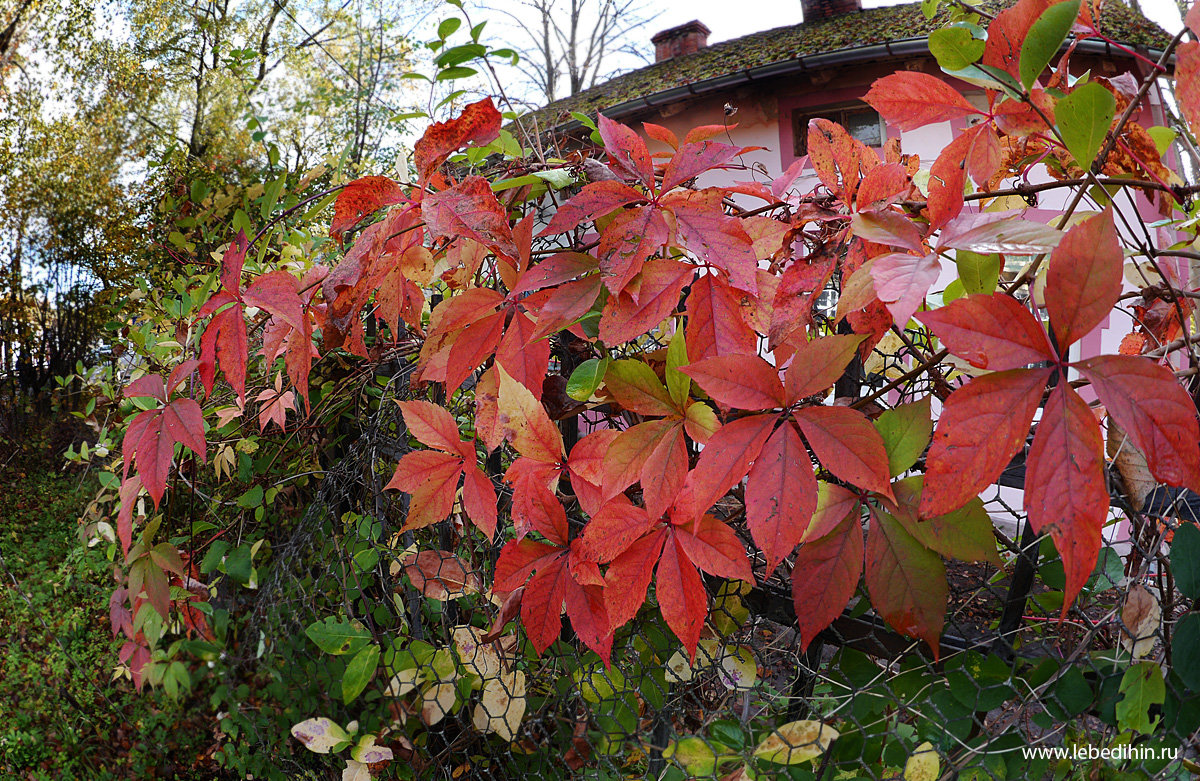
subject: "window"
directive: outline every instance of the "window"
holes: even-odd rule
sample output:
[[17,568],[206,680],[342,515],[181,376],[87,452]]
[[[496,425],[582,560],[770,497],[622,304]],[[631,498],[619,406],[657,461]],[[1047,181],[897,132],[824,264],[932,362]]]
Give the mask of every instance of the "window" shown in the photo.
[[827,119],[842,125],[852,137],[862,142],[869,147],[882,147],[885,136],[884,122],[876,111],[865,105],[858,104],[809,113],[798,111],[792,113],[793,124],[794,155],[798,157],[807,154],[807,137],[809,120],[816,118]]

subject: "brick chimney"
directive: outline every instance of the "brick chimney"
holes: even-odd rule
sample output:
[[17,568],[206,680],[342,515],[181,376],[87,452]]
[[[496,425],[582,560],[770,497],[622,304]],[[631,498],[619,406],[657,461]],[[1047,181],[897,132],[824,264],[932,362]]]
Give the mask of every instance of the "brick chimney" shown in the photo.
[[861,11],[862,7],[861,0],[800,0],[803,14],[803,22],[808,23],[817,22],[838,16]]
[[707,39],[711,31],[708,27],[698,20],[694,20],[685,24],[658,32],[652,37],[651,41],[655,46],[655,61],[659,62],[672,58],[695,52],[707,46]]

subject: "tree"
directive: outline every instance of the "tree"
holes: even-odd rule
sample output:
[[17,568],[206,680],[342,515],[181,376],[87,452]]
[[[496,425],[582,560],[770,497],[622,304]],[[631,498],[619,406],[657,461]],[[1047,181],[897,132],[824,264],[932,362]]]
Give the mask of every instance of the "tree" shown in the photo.
[[519,70],[545,102],[576,94],[608,79],[622,66],[622,60],[646,61],[646,42],[634,39],[651,21],[640,0],[523,0],[515,11],[508,4],[492,10],[502,13],[520,32],[521,43],[509,46],[520,54]]
[[[1128,492],[1110,490],[1103,441],[1141,453],[1150,481],[1200,492],[1192,284],[1169,259],[1193,259],[1195,185],[1168,184],[1161,152],[1119,103],[1113,81],[1065,80],[1072,48],[1047,72],[1071,29],[1090,30],[1090,9],[1067,3],[1045,9],[1028,1],[1000,12],[982,43],[952,48],[944,65],[988,86],[986,106],[972,104],[949,82],[915,70],[879,78],[866,101],[904,131],[957,119],[961,128],[924,177],[895,144],[881,156],[828,119],[809,123],[807,159],[819,184],[801,192],[798,166],[773,181],[698,188],[701,173],[737,166],[742,149],[717,140],[724,127],[699,127],[682,139],[652,123],[641,129],[673,151],[658,166],[639,131],[599,115],[591,139],[609,174],[580,186],[567,165],[533,172],[489,97],[430,127],[413,148],[415,183],[372,174],[310,198],[333,200],[326,256],[299,263],[284,258],[290,235],[321,212],[299,200],[228,237],[217,268],[195,268],[174,290],[150,291],[138,328],[148,370],[126,386],[122,451],[101,498],[115,507],[113,628],[134,681],[191,683],[166,619],[177,613],[208,659],[225,652],[196,604],[212,592],[187,590],[204,575],[256,586],[260,541],[294,519],[276,505],[286,484],[320,470],[312,451],[344,442],[367,414],[383,420],[353,465],[363,494],[338,498],[338,517],[321,520],[356,577],[303,632],[337,670],[336,708],[362,708],[362,735],[321,714],[295,724],[291,734],[318,754],[351,748],[350,775],[429,741],[430,727],[469,705],[473,716],[438,728],[465,735],[527,736],[522,752],[548,741],[543,724],[561,719],[570,746],[590,727],[555,713],[523,734],[525,710],[568,688],[627,731],[603,734],[604,753],[643,754],[642,717],[653,691],[623,692],[608,666],[654,667],[658,692],[694,673],[704,652],[738,643],[730,605],[774,579],[786,582],[803,649],[838,620],[861,587],[877,616],[939,661],[947,606],[947,560],[1001,564],[1002,549],[979,497],[1030,444],[1023,466],[1029,528],[1047,538],[1062,562],[1061,615],[1089,598],[1110,508],[1139,505]],[[830,708],[836,729],[814,718],[747,731],[737,752],[675,741],[674,756],[694,776],[824,758],[847,767],[873,760],[881,774],[918,776],[929,748],[834,757],[839,730],[866,744],[885,722],[909,738],[933,734],[956,764],[987,772],[971,733],[987,713],[1021,694],[1010,677],[995,706],[953,702],[945,680],[909,680],[896,707]],[[1175,655],[1161,664],[1122,659],[1120,710],[1109,715],[1074,663],[1092,647],[1039,662],[1019,686],[1061,685],[1053,729],[1088,709],[1124,730],[1148,732],[1169,676],[1180,703],[1200,691],[1189,640],[1200,638],[1200,613],[1177,620]],[[966,204],[1012,194],[990,184],[1038,165],[1073,199],[1053,224]],[[1125,301],[1126,256],[1142,258],[1160,274],[1139,287],[1141,317],[1120,354],[1072,358],[1069,350]],[[1147,549],[1125,562],[1137,582],[1154,566],[1179,570],[1185,598],[1200,599],[1200,571],[1188,555],[1164,552],[1165,533],[1146,523]],[[1148,192],[1183,240],[1162,248],[1117,225],[1137,218],[1118,199]],[[1200,128],[1200,42],[1177,48],[1180,105],[1190,128]],[[903,369],[868,391],[852,369],[890,335],[902,345]],[[192,529],[216,507],[234,508],[226,529],[186,551],[162,529]],[[1100,613],[1123,615],[1124,647],[1137,649],[1145,623],[1112,601]],[[425,601],[400,606],[404,589],[438,604],[436,636],[417,632]],[[966,731],[952,734],[928,705],[979,712]],[[843,286],[837,312],[818,311],[815,298],[835,279]],[[166,312],[184,336],[165,345],[148,337]],[[1001,253],[1031,258],[1015,279],[1000,285]],[[959,269],[958,289],[931,295],[944,261]],[[977,683],[992,674],[965,654],[958,672]],[[736,649],[718,660],[728,676],[747,674]],[[1178,550],[1195,550],[1197,531],[1178,526]],[[584,412],[594,429],[577,438],[568,433]],[[359,696],[388,682],[383,706]],[[239,549],[218,538],[237,529]]]

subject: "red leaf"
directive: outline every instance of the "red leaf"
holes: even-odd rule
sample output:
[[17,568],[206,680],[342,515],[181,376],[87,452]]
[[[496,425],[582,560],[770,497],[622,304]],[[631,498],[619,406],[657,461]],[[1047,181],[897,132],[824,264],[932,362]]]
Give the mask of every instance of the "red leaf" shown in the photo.
[[[799,342],[808,342],[806,330],[813,322],[812,309],[814,295],[823,288],[831,277],[838,260],[831,252],[816,252],[805,260],[797,260],[788,265],[779,279],[779,284],[773,300],[768,335],[769,349],[774,350],[792,341]],[[861,241],[855,240],[856,244],[861,245]]]
[[681,428],[678,420],[663,419],[644,422],[636,425],[619,434],[613,441],[605,457],[604,497],[608,498],[620,493],[642,477],[644,467],[654,450],[672,431]]
[[681,372],[691,377],[714,400],[731,408],[750,410],[766,410],[786,406],[784,390],[779,378],[778,369],[756,355],[726,355],[707,358],[680,368]]
[[490,540],[494,538],[498,518],[497,509],[497,498],[493,484],[484,472],[477,467],[468,467],[464,469],[463,506],[467,515]]
[[912,185],[906,167],[898,163],[891,163],[876,167],[869,172],[860,185],[856,198],[856,209],[860,211],[881,209],[889,204],[908,191]]
[[701,454],[695,469],[689,474],[672,515],[689,520],[700,517],[734,485],[746,475],[772,431],[776,418],[772,415],[758,415],[735,420],[721,427],[709,440]]
[[792,565],[792,592],[802,650],[806,650],[813,640],[840,615],[856,590],[863,569],[864,553],[863,533],[857,518],[844,518],[828,535],[802,545]]
[[449,515],[453,507],[458,482],[463,466],[462,458],[435,451],[415,451],[404,455],[400,460],[392,477],[385,489],[396,489],[410,494],[409,506],[403,529],[407,530],[423,528],[443,520]]
[[341,244],[343,235],[361,221],[385,206],[406,201],[402,186],[386,176],[368,176],[357,179],[345,186],[339,193],[335,202],[334,213],[330,228],[330,235]]
[[566,455],[560,431],[550,420],[544,408],[527,388],[515,380],[501,367],[496,367],[499,383],[497,423],[504,435],[522,455],[547,463],[561,463]]
[[981,64],[1001,69],[1013,76],[1019,78],[1019,65],[1022,47],[1026,36],[1030,28],[1040,15],[1052,4],[1053,0],[1021,0],[1015,6],[1000,12],[988,26],[988,34]]
[[723,167],[741,153],[739,147],[706,140],[684,144],[671,159],[664,171],[661,192],[666,192],[708,170]]
[[699,569],[722,578],[754,582],[754,575],[743,544],[730,526],[706,513],[695,523],[688,522],[674,527],[672,535],[679,548]]
[[678,536],[674,536],[665,543],[657,569],[656,594],[662,615],[667,624],[689,653],[689,657],[694,660],[699,640],[708,611],[707,595],[698,571],[690,561],[680,544]]
[[818,540],[832,533],[837,526],[853,511],[856,522],[860,519],[861,500],[857,494],[840,485],[818,481],[817,506],[801,541],[808,542]]
[[521,294],[560,284],[599,269],[598,261],[592,256],[577,252],[560,252],[549,257],[526,270],[520,277],[520,281],[512,291],[511,298]]
[[575,633],[584,644],[598,654],[606,667],[610,666],[613,631],[609,625],[609,619],[603,589],[597,586],[583,585],[571,581],[566,584],[564,596],[566,610]]
[[495,362],[500,365],[516,380],[531,391],[536,398],[540,398],[541,388],[541,381],[547,374],[551,346],[549,339],[535,338],[536,323],[523,313],[515,312],[495,352]]
[[918,252],[923,251],[921,232],[912,221],[900,214],[890,210],[859,212],[851,215],[851,227],[853,234],[865,240],[881,244],[900,247]]
[[970,145],[970,138],[964,133],[956,138],[942,150],[930,168],[928,207],[931,231],[939,229],[960,214],[964,206],[965,162]]
[[642,269],[646,259],[668,240],[668,228],[660,212],[655,206],[641,206],[628,209],[620,213],[602,231],[598,248],[601,271],[605,286],[614,294],[621,292]]
[[1121,294],[1124,257],[1118,238],[1111,208],[1101,214],[1083,221],[1071,228],[1051,256],[1047,277],[1045,300],[1051,324],[1061,350],[1065,352],[1068,346],[1088,334],[1108,316]]
[[536,327],[527,339],[533,342],[543,342],[548,346],[549,342],[544,338],[558,331],[568,327],[592,309],[601,291],[601,278],[597,275],[592,275],[562,284],[539,307]]
[[929,74],[913,71],[899,71],[876,80],[864,98],[889,123],[897,126],[903,131],[912,131],[926,125],[953,120],[972,114],[982,113],[968,102],[960,93],[940,78]]
[[422,201],[422,215],[430,230],[438,236],[472,238],[512,258],[519,255],[507,214],[495,197],[487,180],[479,176],[468,176],[458,185],[438,193],[426,196]]
[[856,486],[892,499],[887,453],[882,439],[872,424],[860,413],[847,407],[827,406],[814,406],[798,410],[795,414],[805,438],[824,467],[838,477]]
[[561,627],[561,615],[570,576],[567,571],[565,554],[543,563],[525,587],[521,607],[521,622],[536,652],[540,656],[558,637]]
[[792,425],[786,422],[774,432],[764,445],[750,470],[745,495],[747,525],[755,542],[766,557],[766,576],[770,575],[778,564],[792,552],[803,537],[817,505],[817,485],[807,450]]
[[165,403],[167,399],[167,390],[160,374],[147,374],[129,383],[123,390],[123,395],[128,398],[151,397]]
[[562,554],[563,549],[528,539],[508,541],[503,547],[497,559],[494,576],[493,593],[512,591],[525,583],[531,572],[548,559]]
[[989,295],[977,294],[958,299],[936,310],[919,313],[918,319],[930,328],[951,352],[977,367],[997,371],[1021,368],[1032,363],[1056,359],[1041,325],[1026,308],[1003,292]]
[[682,421],[666,429],[643,463],[639,478],[642,487],[643,501],[650,517],[660,517],[675,500],[683,486],[688,470],[688,458]]
[[803,343],[793,354],[785,375],[785,401],[792,404],[805,397],[828,389],[841,377],[864,337],[860,335],[832,335]]
[[861,142],[853,138],[839,125],[826,119],[816,118],[809,121],[807,141],[810,162],[822,183],[847,203],[852,202],[862,177],[879,164],[878,156]]
[[612,180],[589,183],[583,187],[579,193],[559,207],[547,227],[538,236],[559,234],[572,230],[584,221],[592,221],[628,204],[646,200],[644,195],[623,182]]
[[143,411],[129,424],[123,443],[124,467],[127,478],[131,461],[136,464],[137,474],[157,508],[165,491],[167,477],[172,462],[175,443],[180,442],[204,459],[206,447],[201,409],[193,399],[179,398],[162,408]]
[[1022,449],[1046,382],[1053,369],[1030,370],[1017,369],[990,374],[974,379],[948,397],[939,420],[926,461],[926,476],[919,511],[922,518],[943,515],[964,505],[997,479],[1015,454]]
[[538,531],[552,543],[565,547],[568,543],[568,525],[564,509],[557,496],[542,482],[531,480],[525,480],[518,483],[515,490],[512,511],[514,522],[520,537],[529,529]]
[[681,413],[666,388],[650,366],[642,361],[631,359],[624,359],[611,362],[605,372],[604,381],[605,387],[621,406],[640,415],[665,416]]
[[[211,395],[214,384],[216,368],[218,362],[241,402],[245,402],[245,383],[248,340],[242,305],[236,304],[213,316],[201,337],[199,375],[207,393]],[[232,296],[222,293],[209,300],[209,305],[227,295],[222,303],[233,301]]]
[[617,496],[592,517],[584,529],[580,539],[582,553],[591,560],[603,563],[613,561],[658,523],[658,518],[651,519],[642,508],[632,505],[622,496]]
[[1148,359],[1134,356],[1100,356],[1073,364],[1090,382],[1106,410],[1127,434],[1136,448],[1145,454],[1150,472],[1158,481],[1200,492],[1200,427],[1197,423],[1195,404],[1170,371]]
[[397,401],[409,432],[423,444],[450,454],[474,460],[475,454],[472,443],[461,440],[457,423],[447,410],[437,405],[424,401]]
[[611,627],[615,629],[623,625],[633,618],[645,601],[648,585],[668,535],[666,528],[640,538],[630,545],[627,550],[613,561],[606,574],[605,595]]
[[724,214],[722,205],[724,193],[715,187],[699,191],[683,191],[670,194],[663,199],[663,205],[674,213],[678,236],[683,245],[703,262],[725,271],[733,288],[757,294],[757,260],[752,241],[739,219]]
[[690,360],[697,361],[710,356],[729,355],[744,355],[756,353],[757,338],[743,317],[740,297],[713,274],[699,276],[692,285],[687,300],[686,344]]
[[498,138],[502,120],[501,114],[495,107],[491,98],[487,97],[480,101],[467,105],[459,116],[446,122],[433,123],[413,147],[413,157],[420,181],[425,182],[437,167],[443,163],[451,154],[469,144],[480,146],[485,145]]
[[1062,608],[1063,617],[1094,569],[1101,545],[1101,533],[1108,514],[1109,500],[1104,471],[1103,443],[1098,423],[1085,402],[1066,383],[1060,383],[1051,391],[1029,452],[1025,485],[1025,503],[1033,530],[1052,536],[1062,558],[1066,579],[1065,597]]
[[575,444],[571,451],[568,463],[573,487],[578,482],[586,482],[595,485],[602,485],[607,451],[620,432],[614,429],[601,429],[585,436]]
[[123,553],[127,555],[131,546],[132,534],[133,513],[136,505],[137,498],[142,487],[141,478],[135,475],[123,479],[119,491],[119,506],[117,528],[117,534],[121,544]]
[[645,143],[639,135],[629,127],[613,121],[600,114],[598,118],[598,129],[614,168],[626,177],[636,179],[653,193],[654,187],[653,163]]
[[864,555],[870,564],[866,569],[866,582],[872,605],[892,627],[903,634],[925,640],[933,651],[936,660],[940,654],[940,636],[944,625],[945,607],[948,594],[944,565],[940,557],[916,541],[894,518],[881,511],[873,511]]
[[[679,301],[682,288],[692,279],[693,267],[672,259],[657,258],[643,264],[641,273],[626,290],[615,296],[610,295],[603,309],[599,327],[599,337],[607,345],[616,345],[633,340],[659,326],[675,309]],[[636,286],[637,298],[630,292]]]
[[248,247],[247,239],[244,230],[239,230],[237,235],[223,255],[222,260],[221,281],[223,288],[235,297],[240,294],[241,276],[245,257]]
[[456,339],[447,359],[444,382],[448,393],[458,388],[471,374],[473,370],[494,354],[502,336],[505,317],[505,312],[497,312],[466,327]]
[[278,270],[260,276],[243,292],[243,300],[246,305],[257,307],[266,311],[300,331],[304,330],[306,323],[303,303],[297,291],[297,280],[288,271]]
[[669,146],[673,149],[678,148],[679,144],[677,136],[669,129],[653,123],[643,122],[643,128],[647,136],[664,144]]
[[873,258],[870,271],[877,297],[884,302],[899,328],[904,328],[915,312],[921,307],[930,288],[940,276],[941,264],[935,253],[920,257],[908,254],[891,253]]
[[1192,130],[1200,129],[1200,42],[1188,41],[1179,45],[1176,50],[1175,80],[1178,103]]

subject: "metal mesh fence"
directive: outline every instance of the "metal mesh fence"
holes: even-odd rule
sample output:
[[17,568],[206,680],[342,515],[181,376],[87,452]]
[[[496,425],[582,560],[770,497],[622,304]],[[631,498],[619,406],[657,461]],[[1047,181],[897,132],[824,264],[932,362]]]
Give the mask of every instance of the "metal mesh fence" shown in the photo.
[[[321,481],[318,498],[273,549],[274,564],[255,598],[254,619],[242,647],[259,646],[245,661],[284,682],[286,693],[264,709],[286,700],[293,721],[319,714],[375,734],[397,757],[387,773],[410,778],[798,778],[1183,778],[1196,768],[1200,697],[1196,684],[1197,616],[1171,576],[1171,540],[1183,524],[1194,523],[1186,494],[1151,494],[1136,511],[1113,470],[1114,509],[1097,568],[1075,605],[1061,616],[1064,571],[1052,544],[1032,532],[1021,509],[1023,466],[1019,457],[983,499],[1002,553],[1001,564],[946,561],[947,611],[939,653],[889,628],[874,612],[864,591],[805,651],[800,644],[786,563],[769,578],[758,559],[755,585],[706,579],[710,612],[695,660],[690,660],[653,605],[655,597],[614,638],[611,668],[576,639],[565,616],[560,639],[539,657],[516,622],[512,603],[486,591],[504,536],[490,543],[457,518],[403,533],[407,496],[382,490],[399,458],[413,446],[393,399],[410,397],[409,365],[395,364],[379,378],[385,392]],[[922,346],[916,333],[885,344],[861,367],[863,396],[903,375]],[[341,765],[255,736],[289,776],[337,777]],[[946,381],[919,374],[871,402],[881,408],[939,391]],[[355,654],[365,643],[379,646],[379,669],[360,696],[349,698]],[[500,476],[507,465],[493,458],[486,463],[504,510],[512,498]],[[313,636],[344,633],[350,644],[333,653]],[[464,420],[473,413],[469,393],[448,406]]]

